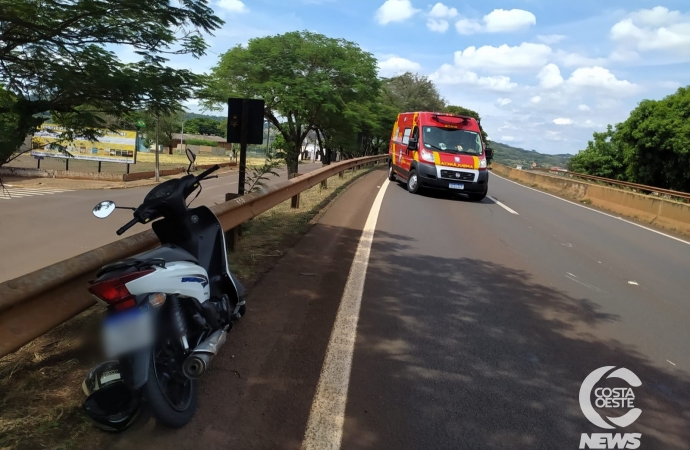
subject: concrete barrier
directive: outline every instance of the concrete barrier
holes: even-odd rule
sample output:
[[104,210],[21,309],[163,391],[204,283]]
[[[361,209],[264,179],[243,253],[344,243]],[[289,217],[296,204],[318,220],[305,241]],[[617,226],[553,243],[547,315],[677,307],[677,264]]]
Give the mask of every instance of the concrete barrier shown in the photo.
[[519,170],[494,163],[492,167],[492,172],[523,184],[561,196],[565,198],[587,204],[630,218],[690,236],[690,205],[657,197],[589,183],[562,177],[555,177],[533,172]]

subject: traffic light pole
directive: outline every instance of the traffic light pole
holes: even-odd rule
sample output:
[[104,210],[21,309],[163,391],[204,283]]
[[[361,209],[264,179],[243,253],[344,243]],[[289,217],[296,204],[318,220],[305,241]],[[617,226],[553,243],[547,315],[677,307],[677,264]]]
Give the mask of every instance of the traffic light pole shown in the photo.
[[246,168],[247,145],[248,135],[249,113],[249,106],[247,100],[242,100],[242,107],[240,139],[240,154],[239,169],[238,192],[240,196],[244,195],[245,190]]

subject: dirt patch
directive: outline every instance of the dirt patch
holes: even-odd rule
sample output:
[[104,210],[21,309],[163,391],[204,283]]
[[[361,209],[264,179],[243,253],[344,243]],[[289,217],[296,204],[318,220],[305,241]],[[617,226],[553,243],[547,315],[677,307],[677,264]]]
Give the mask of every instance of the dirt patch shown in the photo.
[[[99,350],[91,337],[97,332],[104,309],[100,307],[94,307],[74,318],[0,361],[0,449],[51,449],[102,448],[109,435],[93,428],[80,408],[85,396],[80,386],[88,370],[99,362]],[[244,224],[242,236],[234,252],[230,256],[230,267],[249,288],[278,262],[279,258],[307,232],[311,225],[346,188],[353,181],[372,169],[364,169],[354,172],[350,171],[341,178],[336,176],[329,179],[327,189],[319,185],[301,193],[300,209],[291,209],[289,200]]]

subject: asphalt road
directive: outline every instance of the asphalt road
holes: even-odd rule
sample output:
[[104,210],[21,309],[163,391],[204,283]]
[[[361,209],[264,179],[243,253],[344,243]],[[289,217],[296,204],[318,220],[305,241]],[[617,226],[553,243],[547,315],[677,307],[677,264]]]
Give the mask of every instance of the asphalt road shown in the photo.
[[690,448],[690,279],[690,245],[492,176],[489,194],[508,209],[487,198],[479,204],[445,197],[412,196],[397,184],[391,184],[381,207],[364,290],[350,381],[342,449],[578,448],[581,433],[612,432],[591,426],[579,408],[579,387],[590,372],[604,366],[628,367],[643,383],[635,392],[635,405],[643,410],[639,420],[621,432],[642,433],[642,448]]
[[[410,195],[397,182],[388,185],[378,214],[357,323],[352,341],[346,335],[333,340],[339,353],[354,341],[352,365],[334,375],[350,382],[345,398],[332,397],[345,403],[344,416],[330,422],[342,427],[342,439],[314,448],[373,449],[577,449],[583,433],[641,433],[641,449],[690,449],[690,277],[690,244],[492,176],[489,197],[480,203],[444,196]],[[385,172],[377,171],[354,183],[306,235],[249,294],[249,313],[233,332],[203,382],[199,413],[188,427],[175,431],[160,429],[148,418],[112,442],[111,448],[215,448],[300,449],[327,353],[331,353],[329,337],[338,327],[336,317],[345,285],[351,286],[351,266],[376,195],[385,185]],[[606,430],[595,427],[583,416],[578,399],[580,387],[589,373],[603,366],[625,367],[637,375],[643,385],[634,389],[634,406],[643,410],[639,420],[623,430]],[[600,387],[626,387],[623,381],[603,380]],[[626,412],[607,410],[605,416],[616,417]]]
[[[0,282],[20,276],[120,239],[114,232],[131,219],[131,211],[118,210],[105,220],[96,219],[90,211],[99,201],[112,200],[119,206],[137,207],[153,186],[139,188],[103,190],[77,190],[38,196],[30,195],[3,200],[0,205]],[[200,195],[192,205],[205,204],[209,206],[224,202],[226,192],[237,192],[238,171],[222,173],[218,178],[205,181]],[[309,172],[321,167],[321,163],[300,165],[300,172]],[[267,184],[272,184],[286,180],[285,171],[280,171],[281,177],[271,177]],[[146,225],[135,225],[125,236],[148,229]]]

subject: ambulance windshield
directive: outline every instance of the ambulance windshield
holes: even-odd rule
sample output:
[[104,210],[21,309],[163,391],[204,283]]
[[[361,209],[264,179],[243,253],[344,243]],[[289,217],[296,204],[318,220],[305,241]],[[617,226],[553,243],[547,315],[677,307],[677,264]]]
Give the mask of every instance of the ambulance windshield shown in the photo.
[[423,129],[423,144],[426,149],[446,152],[451,153],[464,153],[478,156],[482,154],[482,144],[480,134],[473,131],[425,126]]

